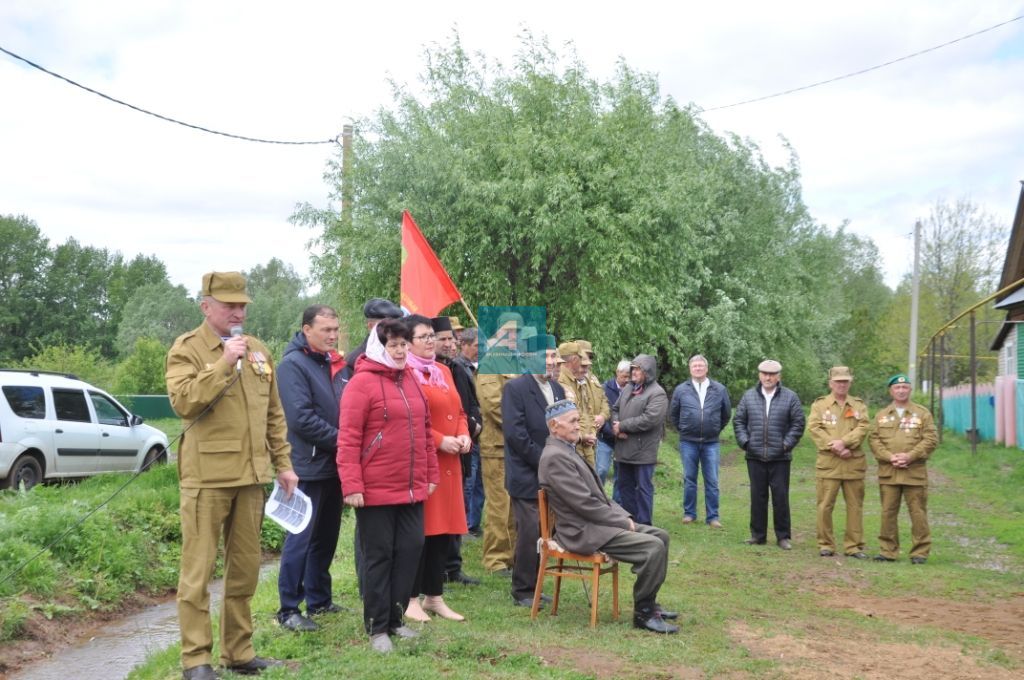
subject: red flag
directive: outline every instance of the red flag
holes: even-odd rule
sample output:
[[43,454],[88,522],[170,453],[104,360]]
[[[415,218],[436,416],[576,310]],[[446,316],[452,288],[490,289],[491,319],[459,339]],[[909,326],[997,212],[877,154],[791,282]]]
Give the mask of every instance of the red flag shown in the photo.
[[400,305],[411,314],[421,314],[428,317],[434,317],[450,304],[461,299],[461,295],[448,274],[407,210],[403,211],[400,298]]

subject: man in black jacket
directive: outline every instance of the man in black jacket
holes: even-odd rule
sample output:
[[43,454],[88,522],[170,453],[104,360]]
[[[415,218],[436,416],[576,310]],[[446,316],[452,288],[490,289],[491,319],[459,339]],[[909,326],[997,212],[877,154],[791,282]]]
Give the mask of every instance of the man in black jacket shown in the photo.
[[778,546],[784,550],[791,550],[791,532],[788,496],[792,450],[798,443],[804,432],[805,418],[798,396],[780,384],[782,365],[776,360],[765,360],[758,365],[759,384],[745,392],[736,409],[733,422],[737,443],[745,452],[751,492],[750,538],[746,539],[747,544],[765,544],[767,536],[767,508],[770,490],[773,511],[773,523]]
[[539,520],[537,494],[539,489],[538,466],[548,434],[548,427],[545,415],[546,408],[555,402],[565,398],[564,390],[557,382],[560,360],[553,335],[543,335],[530,338],[529,351],[545,352],[545,374],[525,374],[511,380],[505,385],[501,401],[502,423],[505,445],[505,485],[510,497],[516,524],[516,538],[512,576],[512,597],[517,606],[531,607],[539,563],[537,544],[539,537]]
[[[316,631],[317,625],[308,617],[341,610],[332,600],[332,583],[329,569],[336,549],[341,523],[342,495],[336,460],[340,400],[346,381],[341,372],[345,362],[335,349],[339,334],[339,322],[335,310],[325,305],[313,305],[304,310],[301,331],[294,336],[278,366],[278,385],[287,424],[292,464],[300,479],[298,488],[310,497],[313,515],[309,525],[299,534],[286,534],[280,563],[279,584],[280,608],[276,616],[282,627],[294,631]],[[307,617],[301,614],[299,604],[305,599]]]

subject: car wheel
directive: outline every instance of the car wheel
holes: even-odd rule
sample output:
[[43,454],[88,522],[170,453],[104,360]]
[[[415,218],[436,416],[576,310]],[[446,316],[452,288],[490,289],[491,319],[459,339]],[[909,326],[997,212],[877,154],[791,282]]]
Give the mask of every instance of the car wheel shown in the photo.
[[16,461],[9,471],[9,475],[4,482],[4,487],[12,489],[20,489],[23,483],[26,490],[30,489],[41,482],[43,477],[41,465],[32,455],[24,455]]
[[162,465],[167,463],[167,451],[160,446],[153,446],[147,453],[144,459],[142,469],[145,470],[151,469],[157,465]]

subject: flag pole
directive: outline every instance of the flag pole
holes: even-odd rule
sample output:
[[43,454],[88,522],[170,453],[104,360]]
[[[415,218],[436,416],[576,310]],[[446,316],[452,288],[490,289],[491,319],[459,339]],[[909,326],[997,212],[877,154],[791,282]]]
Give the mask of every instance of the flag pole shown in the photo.
[[474,327],[478,327],[479,324],[468,305],[465,303],[464,299],[460,297],[459,302],[460,302],[472,321]]

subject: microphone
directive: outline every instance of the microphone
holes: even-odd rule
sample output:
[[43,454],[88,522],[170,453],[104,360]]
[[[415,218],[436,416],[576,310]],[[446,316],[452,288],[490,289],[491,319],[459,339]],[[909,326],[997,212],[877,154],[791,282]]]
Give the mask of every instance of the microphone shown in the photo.
[[[243,335],[243,329],[241,325],[235,325],[230,328],[230,335],[233,337],[239,337]],[[238,357],[236,364],[236,372],[241,372],[242,368],[242,358]]]

